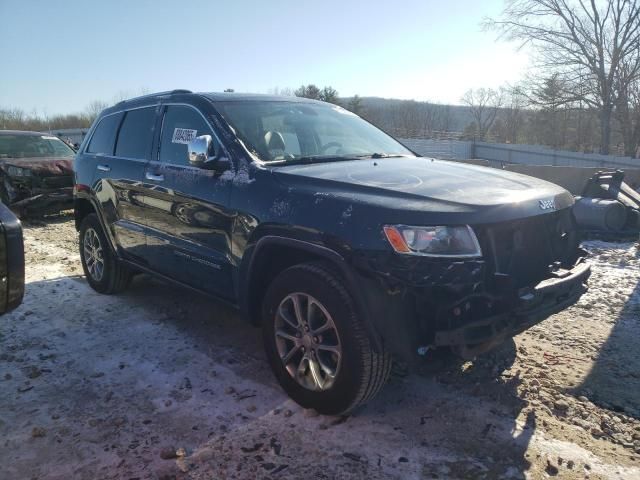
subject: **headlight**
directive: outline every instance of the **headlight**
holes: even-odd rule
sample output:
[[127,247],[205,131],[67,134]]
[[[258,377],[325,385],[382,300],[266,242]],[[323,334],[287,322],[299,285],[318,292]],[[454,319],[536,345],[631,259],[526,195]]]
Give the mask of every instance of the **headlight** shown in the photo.
[[31,176],[32,173],[31,170],[18,167],[9,165],[5,167],[5,171],[6,171],[8,175],[18,177],[26,177]]
[[418,227],[397,225],[395,226],[384,226],[384,232],[387,239],[395,251],[402,254],[442,257],[481,257],[481,250],[476,236],[470,226],[430,226]]

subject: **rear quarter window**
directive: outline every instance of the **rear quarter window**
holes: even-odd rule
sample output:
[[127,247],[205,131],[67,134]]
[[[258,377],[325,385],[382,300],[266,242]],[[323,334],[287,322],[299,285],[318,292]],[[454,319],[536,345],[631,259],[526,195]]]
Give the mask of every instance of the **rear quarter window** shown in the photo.
[[156,119],[156,111],[155,107],[150,107],[127,111],[118,135],[116,144],[115,155],[119,157],[138,159],[148,159],[153,139],[154,130]]
[[113,155],[116,134],[118,126],[122,118],[122,113],[119,113],[103,117],[99,122],[92,136],[86,151],[90,153],[108,155]]

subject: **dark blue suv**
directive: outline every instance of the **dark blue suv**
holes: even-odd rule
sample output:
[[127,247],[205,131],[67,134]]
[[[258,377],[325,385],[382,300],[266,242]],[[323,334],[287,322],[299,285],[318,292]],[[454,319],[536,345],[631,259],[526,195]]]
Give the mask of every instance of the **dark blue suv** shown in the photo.
[[75,210],[83,268],[90,286],[101,293],[113,293],[125,288],[133,273],[146,272],[219,298],[239,308],[247,320],[263,327],[265,348],[273,371],[286,392],[301,405],[329,414],[345,413],[374,396],[388,379],[393,355],[412,365],[431,348],[449,348],[469,359],[575,302],[584,291],[590,270],[579,247],[572,212],[573,196],[554,184],[505,171],[420,157],[380,130],[340,106],[305,99],[255,95],[194,93],[178,90],[126,100],[100,113],[75,158]]

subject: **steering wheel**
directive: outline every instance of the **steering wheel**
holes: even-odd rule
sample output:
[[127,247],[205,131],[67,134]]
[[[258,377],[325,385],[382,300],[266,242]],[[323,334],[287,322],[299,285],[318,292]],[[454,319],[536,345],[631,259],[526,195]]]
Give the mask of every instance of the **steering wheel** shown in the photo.
[[335,148],[339,149],[342,148],[342,144],[338,142],[332,141],[334,142],[330,142],[320,147],[320,149],[321,153],[325,153],[329,148]]

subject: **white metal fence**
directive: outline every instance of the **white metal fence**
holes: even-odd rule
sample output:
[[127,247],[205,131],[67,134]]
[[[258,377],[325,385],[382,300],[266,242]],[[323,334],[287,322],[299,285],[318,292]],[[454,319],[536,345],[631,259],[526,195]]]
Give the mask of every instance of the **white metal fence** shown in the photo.
[[437,158],[450,160],[457,159],[469,159],[474,158],[473,149],[473,142],[453,139],[447,139],[439,138],[437,139],[398,139],[406,146],[421,155]]
[[459,140],[423,139],[399,139],[405,145],[421,155],[445,159],[485,159],[494,164],[510,163],[534,165],[569,166],[615,168],[627,168],[631,167],[640,168],[640,159],[610,155],[590,154],[560,150],[555,150],[544,146],[511,144],[502,144]]

